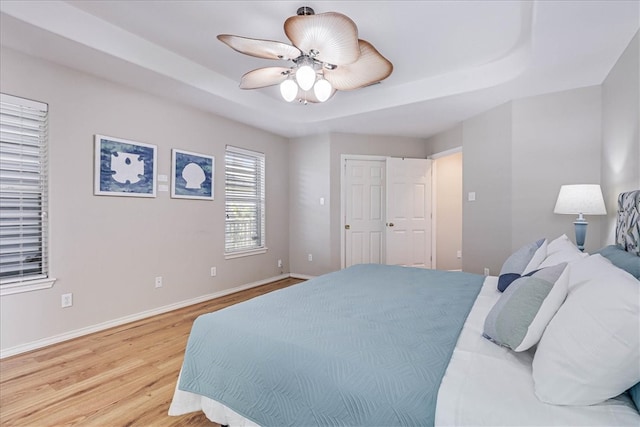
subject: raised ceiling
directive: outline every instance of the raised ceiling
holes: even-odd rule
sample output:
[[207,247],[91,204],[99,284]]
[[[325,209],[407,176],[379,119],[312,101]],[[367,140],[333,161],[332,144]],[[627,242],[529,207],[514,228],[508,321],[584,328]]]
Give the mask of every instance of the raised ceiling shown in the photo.
[[[0,41],[3,47],[15,49],[288,137],[294,137],[325,132],[341,132],[426,137],[511,99],[601,84],[640,26],[640,4],[637,0],[533,1],[218,1],[113,1],[1,1]],[[350,92],[340,92],[325,104],[303,105],[283,102],[276,87],[244,91],[237,87],[243,73],[259,67],[287,64],[241,55],[215,39],[221,33],[288,42],[282,27],[285,19],[294,14],[299,6],[310,6],[318,13],[334,11],[347,15],[358,25],[359,37],[370,42],[394,64],[394,73],[380,84]]]

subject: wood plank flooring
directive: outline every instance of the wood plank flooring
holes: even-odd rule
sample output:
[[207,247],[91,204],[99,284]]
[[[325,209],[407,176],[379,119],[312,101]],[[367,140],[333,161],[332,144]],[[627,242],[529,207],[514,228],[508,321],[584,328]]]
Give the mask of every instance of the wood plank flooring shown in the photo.
[[167,412],[172,398],[191,326],[196,317],[249,299],[259,295],[299,283],[301,280],[289,278],[167,313],[117,327],[38,350],[0,360],[0,426],[7,426],[159,426],[217,426],[200,413],[190,414],[178,417],[168,417]]

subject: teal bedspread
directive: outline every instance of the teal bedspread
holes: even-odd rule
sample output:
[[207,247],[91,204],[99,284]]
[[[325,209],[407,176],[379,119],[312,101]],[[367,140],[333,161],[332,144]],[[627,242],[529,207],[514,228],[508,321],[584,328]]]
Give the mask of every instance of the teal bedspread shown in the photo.
[[194,323],[185,354],[179,389],[210,397],[262,426],[433,426],[438,390],[461,329],[485,277],[467,273],[378,265],[357,265],[199,317]]

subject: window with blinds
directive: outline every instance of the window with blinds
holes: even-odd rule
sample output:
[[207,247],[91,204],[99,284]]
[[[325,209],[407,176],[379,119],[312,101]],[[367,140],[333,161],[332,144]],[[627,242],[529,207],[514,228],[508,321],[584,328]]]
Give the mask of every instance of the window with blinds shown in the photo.
[[4,290],[29,281],[48,278],[47,239],[47,128],[48,105],[41,103],[0,93],[0,287]]
[[264,154],[227,145],[225,155],[225,254],[238,254],[265,249],[265,158]]

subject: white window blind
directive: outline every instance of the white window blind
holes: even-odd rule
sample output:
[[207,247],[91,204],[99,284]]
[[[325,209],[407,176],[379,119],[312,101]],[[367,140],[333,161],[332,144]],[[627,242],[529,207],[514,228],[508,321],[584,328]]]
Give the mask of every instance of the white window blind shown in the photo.
[[226,215],[225,230],[225,253],[231,253],[245,252],[265,248],[265,158],[264,154],[227,145],[225,156],[225,211]]
[[47,129],[48,105],[41,103],[0,93],[0,287],[8,287],[17,283],[48,278],[47,238]]

